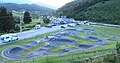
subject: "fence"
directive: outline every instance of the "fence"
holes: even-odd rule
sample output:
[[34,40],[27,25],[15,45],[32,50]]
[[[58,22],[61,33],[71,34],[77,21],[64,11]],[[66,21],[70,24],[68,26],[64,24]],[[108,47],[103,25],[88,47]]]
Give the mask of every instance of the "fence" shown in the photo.
[[[113,48],[107,48],[109,49],[97,50],[90,51],[84,50],[79,50],[82,52],[76,51],[70,52],[65,54],[57,55],[52,56],[52,55],[47,56],[38,58],[33,58],[21,59],[23,58],[19,59],[7,60],[0,59],[0,63],[74,63],[74,61],[78,62],[76,61],[81,61],[85,60],[85,61],[89,59],[92,59],[104,56],[104,54],[108,53],[108,52],[115,52],[117,51]],[[109,53],[110,54],[112,53]]]

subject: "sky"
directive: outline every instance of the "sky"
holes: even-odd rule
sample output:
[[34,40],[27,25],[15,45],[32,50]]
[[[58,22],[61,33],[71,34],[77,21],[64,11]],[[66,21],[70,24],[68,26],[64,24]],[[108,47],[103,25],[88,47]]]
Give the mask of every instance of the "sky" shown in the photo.
[[74,0],[0,0],[0,2],[11,3],[24,4],[24,3],[33,4],[37,4],[43,6],[52,8],[56,9],[61,7],[67,3],[72,1]]

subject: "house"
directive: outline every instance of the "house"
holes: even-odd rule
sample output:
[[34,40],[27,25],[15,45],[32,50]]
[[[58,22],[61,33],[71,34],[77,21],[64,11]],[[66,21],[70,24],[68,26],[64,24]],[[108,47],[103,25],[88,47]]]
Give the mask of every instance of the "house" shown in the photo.
[[63,24],[70,23],[72,23],[76,21],[72,18],[66,18],[66,16],[62,16],[59,18],[57,18],[50,23],[57,25]]
[[12,10],[12,12],[18,12],[16,10]]
[[73,23],[75,21],[74,18],[66,18],[66,16],[61,16],[61,17],[65,22],[69,23]]
[[62,21],[65,21],[61,18],[58,18],[54,20],[53,19],[52,24],[56,25],[60,25]]

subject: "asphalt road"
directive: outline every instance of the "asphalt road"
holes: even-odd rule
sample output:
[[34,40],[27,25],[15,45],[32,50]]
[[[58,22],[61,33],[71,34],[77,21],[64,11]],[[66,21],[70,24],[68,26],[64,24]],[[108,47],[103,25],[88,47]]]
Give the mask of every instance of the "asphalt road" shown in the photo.
[[100,23],[94,22],[90,22],[91,25],[98,25],[110,27],[116,27],[120,28],[120,25],[108,24]]
[[23,39],[24,39],[36,36],[40,34],[44,34],[50,32],[57,30],[61,29],[60,28],[58,25],[57,27],[49,28],[42,27],[41,29],[34,30],[24,31],[26,32],[17,33],[17,35],[18,35],[20,40]]
[[[65,26],[66,28],[67,24],[63,25],[55,26],[51,27],[53,28],[41,27],[41,29],[39,29],[35,30],[35,29],[27,31],[16,33],[14,34],[17,34],[19,36],[19,40],[20,40],[33,37],[38,35],[47,33],[52,32],[58,30],[62,29],[61,28],[61,26]],[[2,44],[2,41],[0,39],[0,44]]]
[[[34,30],[36,29],[27,31],[16,33],[20,38],[20,40],[33,37],[39,35],[39,34],[43,34],[51,32],[56,30],[60,30],[61,28],[61,26],[63,26],[67,27],[67,24],[65,25],[54,26],[51,28],[42,27],[41,29]],[[119,25],[106,24],[101,24],[106,26],[120,27]],[[90,22],[91,24],[95,24],[98,25],[102,23],[98,23]],[[0,41],[0,45],[2,43],[1,39]]]
[[[60,30],[62,25],[58,25],[60,26],[53,26],[52,28],[42,27],[40,28],[42,29],[39,29],[35,30],[35,29],[27,31],[15,33],[16,34],[19,36],[19,40],[20,40],[33,37],[39,35],[39,34],[43,34],[51,32],[56,30]],[[0,45],[2,45],[3,44],[0,38]],[[64,25],[62,26],[67,26],[65,25]]]
[[[32,37],[36,36],[40,34],[43,34],[51,32],[62,29],[61,26],[61,25],[57,26],[53,26],[52,28],[42,27],[41,28],[41,29],[34,30],[36,29],[27,31],[16,33],[20,38],[20,40]],[[67,25],[62,25],[65,26]]]

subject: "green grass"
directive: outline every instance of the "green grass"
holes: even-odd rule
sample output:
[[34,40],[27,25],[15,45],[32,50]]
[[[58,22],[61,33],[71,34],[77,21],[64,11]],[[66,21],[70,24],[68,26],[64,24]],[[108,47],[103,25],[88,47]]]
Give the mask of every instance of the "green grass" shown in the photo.
[[110,27],[100,27],[96,25],[92,25],[94,26],[90,26],[97,31],[95,32],[101,32],[103,34],[107,34],[109,36],[116,36],[120,37],[120,33],[118,32],[120,32],[120,28]]
[[40,25],[41,27],[45,25],[45,23],[41,20],[43,19],[33,19],[31,20],[33,21],[28,24],[23,24],[22,28],[23,26],[23,31],[34,29],[35,25]]
[[[80,50],[72,51],[66,54],[52,56],[48,56],[36,58],[34,59],[35,63],[66,63],[74,60],[74,61],[82,59],[87,58],[98,55],[102,55],[113,51],[115,52],[115,48],[116,42],[120,42],[120,39],[113,41],[112,40],[108,40],[108,42],[104,45],[103,46],[95,47],[85,50]],[[96,30],[94,31],[101,32],[103,33],[101,34],[107,34],[109,36],[116,36],[120,37],[119,30],[120,32],[120,29],[119,28],[111,27],[100,27],[96,25],[91,25],[93,26],[83,26],[87,28],[92,27],[94,29]],[[17,42],[2,46],[0,46],[0,51],[1,51],[9,47],[16,45],[22,45],[29,42],[29,41],[34,40],[41,37],[46,35],[47,34],[44,34],[33,38],[25,39],[26,40],[17,41]],[[79,39],[73,36],[69,36],[67,37],[77,41],[82,44],[82,43],[84,44],[93,43],[95,42],[90,42],[89,40],[83,39]],[[53,47],[52,51],[58,51],[62,49],[63,48],[58,47],[60,46],[63,47],[63,46],[67,48],[68,47],[77,46],[75,45],[60,44],[56,46],[59,46],[57,47]],[[30,63],[34,60],[30,58],[28,59],[21,59],[21,61],[25,62],[26,63]],[[20,58],[19,60],[18,58],[19,61],[15,60],[9,60],[8,59],[9,63],[14,63],[14,62],[18,63],[20,62]],[[31,49],[35,49],[37,46],[34,48],[34,47]],[[3,58],[1,55],[0,58]],[[50,33],[48,34],[47,35],[52,34]],[[26,54],[25,52],[23,55]],[[95,35],[98,36],[100,35]],[[32,50],[35,51],[37,50]],[[30,52],[32,52],[31,50]],[[84,42],[85,41],[87,42]]]
[[13,14],[12,12],[13,16],[19,16],[17,17],[22,16],[25,14],[21,12],[13,12]]
[[57,52],[61,50],[62,50],[62,48],[55,46],[53,46],[49,51],[53,52]]
[[[57,11],[57,15],[66,15],[67,17],[71,17],[76,19],[77,20],[83,20],[81,21],[86,20],[97,22],[103,22],[101,23],[105,22],[104,23],[119,24],[120,26],[120,13],[119,15],[120,7],[120,0],[105,0],[107,1],[103,0],[87,0],[83,1],[81,0],[78,0],[71,2],[61,8]],[[78,3],[81,2],[81,4]]]
[[83,38],[80,38],[70,35],[66,37],[68,37],[69,38],[73,40],[74,40],[80,44],[94,44],[95,42],[91,40]]
[[87,32],[83,31],[80,31],[78,34],[79,36],[84,37],[87,35]]
[[33,29],[36,24],[37,26],[37,23],[40,23],[41,19],[33,19],[31,20],[33,21],[28,24],[23,24],[23,27],[28,28],[32,28]]
[[84,25],[80,25],[80,27],[91,28],[95,30],[95,32],[98,32],[102,34],[96,34],[101,36],[104,35],[112,36],[116,36],[120,37],[120,33],[118,32],[120,32],[120,28],[112,27],[108,27],[97,25],[92,25],[88,26]]
[[[7,44],[3,45],[0,45],[0,51],[1,53],[4,49],[14,46],[18,46],[23,45],[30,42],[30,41],[35,40],[39,38],[41,38],[45,36],[47,36],[53,33],[57,32],[59,31],[55,31],[53,32],[52,32],[40,35],[30,38],[22,40],[21,40]],[[0,54],[0,58],[4,58],[1,56]],[[27,54],[26,52],[25,54]],[[23,53],[22,55],[24,55]],[[36,48],[36,47],[35,46],[35,48]],[[33,49],[34,49],[34,48],[33,47]]]
[[[64,54],[60,56],[59,55],[56,55],[56,56],[46,56],[46,57],[39,57],[39,58],[36,58],[34,59],[35,63],[66,63],[66,62],[69,62],[73,60],[75,61],[75,60],[79,60],[84,58],[88,58],[93,56],[96,56],[96,55],[102,55],[102,54],[105,54],[105,53],[112,52],[113,50],[109,50],[109,49],[112,49],[116,47],[114,46],[116,44],[106,45],[101,47],[93,48],[87,50],[77,50],[77,51],[69,52],[68,54]],[[21,61],[24,61],[25,63],[27,63],[27,62],[29,63],[33,61],[33,59],[21,59]],[[102,50],[100,52],[97,52],[97,51]],[[87,52],[92,52],[87,54]],[[11,63],[13,63],[13,62],[11,62],[12,60],[10,60]],[[104,49],[108,49],[108,50],[104,50]],[[82,55],[81,53],[83,53]],[[111,46],[113,46],[111,47]],[[96,50],[98,50],[96,51]],[[107,47],[107,48],[106,47]],[[96,51],[96,52],[95,51]],[[97,52],[97,53],[96,52]],[[19,60],[20,60],[20,59]]]
[[32,26],[38,24],[36,23],[41,23],[41,20],[43,19],[32,19],[32,20],[33,21],[28,24],[23,25],[25,26]]
[[[24,31],[25,31],[29,30],[34,29],[35,25],[39,25],[44,26],[45,25],[44,21],[43,23],[41,18],[37,19],[32,19],[32,22],[28,24],[22,24],[23,30]],[[22,19],[24,14],[25,13],[19,12],[13,12],[13,16],[17,16],[18,17],[22,16]],[[18,25],[19,25],[19,24],[18,23]]]
[[42,43],[36,45],[31,47],[27,48],[21,52],[20,51],[20,55],[24,56],[28,54],[33,53],[38,51],[38,48],[45,46],[44,45],[43,41]]
[[49,51],[53,52],[57,52],[63,49],[72,47],[79,46],[75,44],[62,43],[59,44],[51,48]]

